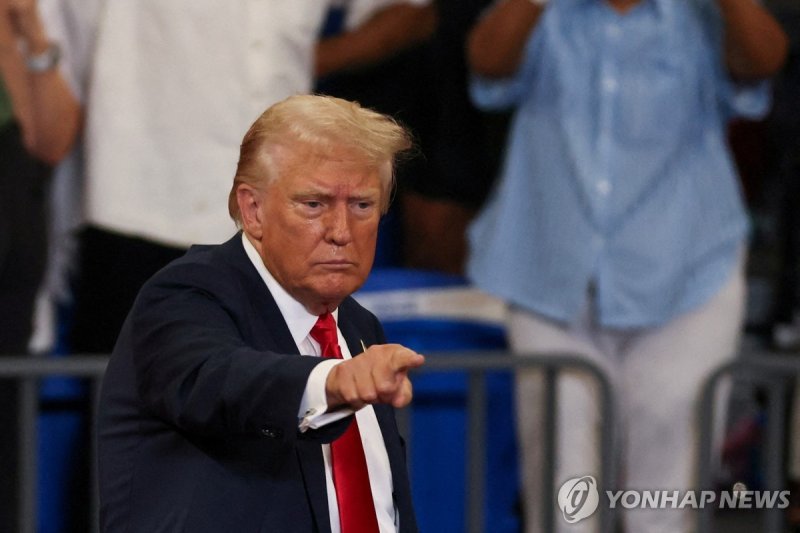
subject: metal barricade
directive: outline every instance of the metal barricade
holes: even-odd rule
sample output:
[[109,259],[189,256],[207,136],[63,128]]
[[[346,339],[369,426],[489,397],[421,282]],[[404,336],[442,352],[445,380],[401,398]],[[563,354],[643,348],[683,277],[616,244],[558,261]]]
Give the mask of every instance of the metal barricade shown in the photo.
[[[724,378],[731,378],[742,384],[747,383],[759,388],[766,398],[766,436],[764,448],[767,452],[762,454],[764,461],[764,491],[786,490],[785,467],[787,396],[792,383],[800,374],[800,359],[792,355],[778,355],[768,352],[746,352],[736,359],[720,367],[708,377],[702,390],[699,408],[700,438],[699,461],[699,488],[710,490],[714,488],[713,454],[714,400],[716,390]],[[776,506],[763,511],[761,532],[766,533],[779,533],[784,531],[784,510]],[[698,533],[706,533],[713,531],[713,507],[704,507],[698,514]]]
[[[602,490],[613,490],[614,469],[613,435],[614,419],[613,396],[609,380],[599,368],[587,361],[570,356],[511,356],[506,352],[487,352],[475,351],[468,354],[457,352],[428,353],[427,364],[416,372],[465,372],[469,375],[467,404],[468,420],[467,477],[470,490],[466,492],[465,519],[469,533],[483,532],[484,517],[483,512],[485,468],[484,461],[487,392],[485,382],[487,373],[501,371],[539,370],[544,374],[546,413],[543,440],[545,467],[542,481],[545,487],[554,487],[557,427],[555,414],[557,397],[555,385],[560,372],[567,370],[582,371],[595,379],[600,388],[600,405],[602,418],[600,484]],[[0,357],[0,379],[18,379],[21,384],[20,419],[20,499],[21,533],[35,533],[37,521],[36,495],[37,463],[37,438],[36,421],[39,413],[38,384],[43,377],[66,376],[84,378],[90,381],[91,425],[91,507],[93,530],[98,530],[97,512],[95,428],[96,401],[108,358],[104,356],[72,356],[68,357]],[[555,519],[555,496],[552,490],[545,490],[543,503],[545,530],[552,530]],[[614,531],[615,518],[612,510],[602,506],[600,510],[603,532]],[[402,430],[407,436],[414,426],[405,409],[397,415]]]
[[[566,354],[562,356],[511,356],[506,352],[474,352],[437,352],[428,354],[426,365],[415,372],[467,372],[468,378],[467,415],[468,419],[467,478],[470,489],[466,494],[465,510],[469,533],[482,532],[484,523],[483,490],[486,473],[484,464],[487,391],[485,381],[488,372],[534,370],[541,371],[545,378],[546,417],[542,443],[546,467],[542,481],[546,487],[553,487],[555,446],[557,436],[555,387],[559,373],[568,370],[580,370],[593,377],[600,386],[601,415],[604,421],[601,439],[601,489],[613,490],[615,463],[612,431],[615,415],[612,390],[609,380],[600,369],[585,361]],[[727,377],[760,387],[766,398],[765,478],[765,490],[782,490],[786,488],[784,470],[787,402],[788,390],[800,373],[800,358],[764,353],[749,352],[718,369],[706,380],[699,407],[700,440],[699,457],[699,489],[713,488],[714,477],[713,444],[714,397],[721,380]],[[0,357],[0,379],[17,379],[20,383],[20,499],[21,533],[34,533],[36,529],[37,430],[36,422],[39,411],[39,381],[49,376],[67,376],[87,379],[90,384],[91,417],[94,417],[96,401],[108,358],[103,356],[26,357]],[[783,509],[773,508],[764,510],[762,532],[773,533],[784,531]],[[552,490],[544,490],[545,531],[551,530],[556,518],[555,495]],[[714,508],[708,507],[698,512],[698,532],[712,532]],[[612,509],[600,506],[603,532],[613,532],[616,520]],[[401,429],[407,436],[413,429],[413,421],[406,409],[397,413]],[[92,471],[91,496],[94,530],[97,530],[97,505],[96,474]],[[96,454],[94,448],[91,455],[94,468]],[[94,424],[90,424],[94,447]],[[412,461],[414,450],[409,450]]]
[[[557,507],[554,494],[557,432],[556,414],[557,410],[556,382],[560,372],[577,370],[593,378],[600,387],[600,416],[603,421],[600,440],[600,488],[603,493],[614,490],[615,455],[613,447],[615,420],[613,393],[609,379],[599,367],[592,363],[568,354],[559,355],[513,356],[503,351],[471,351],[467,354],[458,352],[437,352],[426,354],[426,364],[414,372],[445,372],[464,371],[468,373],[468,441],[466,465],[469,490],[466,494],[465,519],[469,533],[479,533],[484,531],[484,480],[486,475],[484,461],[487,393],[485,385],[486,376],[488,372],[534,370],[541,371],[544,376],[545,415],[543,436],[544,470],[542,474],[543,492],[543,531],[553,531],[556,518],[555,511]],[[616,521],[613,509],[601,505],[599,509],[601,529],[605,533],[613,533]],[[413,421],[404,409],[398,419],[403,433],[408,436],[413,429]],[[413,462],[413,448],[408,453]]]
[[[27,356],[23,357],[0,357],[0,379],[16,379],[20,383],[19,394],[19,426],[18,430],[19,470],[19,533],[35,533],[37,529],[37,511],[36,496],[38,467],[36,454],[38,441],[37,422],[39,411],[39,381],[43,378],[53,376],[68,376],[88,379],[90,383],[90,399],[92,422],[94,418],[96,402],[102,377],[108,361],[107,357],[95,356],[44,357]],[[96,454],[94,448],[90,454],[92,467],[90,495],[93,530],[97,532],[98,524],[97,517],[98,505],[96,485],[95,460]],[[91,443],[95,446],[94,422],[91,426]]]

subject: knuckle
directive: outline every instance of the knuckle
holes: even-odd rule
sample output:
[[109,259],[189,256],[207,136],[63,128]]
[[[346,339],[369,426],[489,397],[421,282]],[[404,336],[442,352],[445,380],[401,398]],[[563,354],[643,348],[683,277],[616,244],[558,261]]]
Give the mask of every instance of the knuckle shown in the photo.
[[358,391],[359,399],[365,402],[369,403],[374,402],[377,398],[377,393],[376,388],[373,384],[371,380],[364,380],[358,383]]
[[378,399],[378,395],[376,391],[371,391],[364,393],[362,396],[362,400],[368,403],[373,403],[377,401]]
[[392,380],[386,379],[384,380],[380,380],[376,383],[376,387],[381,394],[393,393],[396,389],[395,383]]
[[342,391],[341,395],[347,403],[351,403],[359,399],[359,395],[355,387],[345,387]]

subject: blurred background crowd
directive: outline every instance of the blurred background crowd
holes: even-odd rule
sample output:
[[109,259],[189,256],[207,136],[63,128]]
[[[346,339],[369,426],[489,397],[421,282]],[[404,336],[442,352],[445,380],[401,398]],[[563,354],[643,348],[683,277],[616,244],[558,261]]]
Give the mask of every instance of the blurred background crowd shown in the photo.
[[[502,9],[499,4],[525,4],[527,28],[507,28],[525,35],[541,19],[542,36],[560,23],[544,19],[547,9],[579,3],[574,0],[462,0],[239,0],[220,3],[201,0],[0,0],[0,355],[109,354],[127,312],[144,280],[195,243],[223,242],[236,230],[225,209],[225,198],[235,169],[238,143],[253,118],[272,103],[296,92],[318,92],[354,100],[395,117],[414,131],[418,150],[398,170],[395,199],[381,226],[375,267],[432,271],[475,279],[496,295],[482,248],[515,232],[531,246],[562,253],[565,246],[539,239],[543,230],[508,226],[492,235],[483,219],[468,247],[468,227],[502,194],[499,181],[509,174],[516,110],[556,90],[545,82],[535,97],[520,96],[523,105],[487,105],[498,93],[476,90],[474,74],[491,75],[491,65],[468,47],[500,48],[500,38],[474,33],[479,24]],[[741,191],[746,221],[726,220],[746,234],[740,256],[746,297],[741,322],[731,321],[750,342],[790,354],[800,351],[800,3],[795,0],[765,0],[761,3],[788,38],[776,64],[757,77],[770,79],[761,103],[747,95],[734,104],[751,111],[724,115],[724,136],[735,162],[735,191]],[[14,442],[3,439],[0,531],[14,531]],[[15,424],[15,388],[9,382],[0,387],[0,428]],[[669,127],[661,117],[644,113],[631,123],[648,134]],[[686,0],[700,10],[749,0]],[[553,44],[526,40],[517,46],[531,56]],[[669,9],[670,1],[643,0],[635,9]],[[695,95],[664,94],[676,108]],[[644,79],[639,92],[664,90],[655,80]],[[592,303],[599,286],[578,288]],[[640,2],[612,2],[623,13]],[[519,264],[509,275],[531,275]],[[77,518],[72,530],[85,531],[87,526]],[[536,275],[548,283],[545,266]],[[561,203],[557,209],[581,208]],[[514,306],[526,303],[506,298]]]

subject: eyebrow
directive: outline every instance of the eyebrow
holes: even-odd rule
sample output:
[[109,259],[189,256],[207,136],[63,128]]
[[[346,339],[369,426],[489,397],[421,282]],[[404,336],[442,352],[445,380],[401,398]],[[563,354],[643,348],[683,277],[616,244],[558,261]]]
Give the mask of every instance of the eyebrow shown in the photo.
[[[330,191],[326,191],[317,189],[307,189],[305,190],[300,190],[290,194],[290,197],[294,199],[311,198],[317,198],[329,200],[335,198],[336,194]],[[380,188],[371,188],[365,191],[354,192],[348,195],[347,200],[376,200],[380,198],[381,192]]]

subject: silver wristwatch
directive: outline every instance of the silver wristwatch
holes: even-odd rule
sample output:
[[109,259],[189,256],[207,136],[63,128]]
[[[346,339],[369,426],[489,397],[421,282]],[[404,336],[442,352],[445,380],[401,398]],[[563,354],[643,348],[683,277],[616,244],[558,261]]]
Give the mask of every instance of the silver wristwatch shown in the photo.
[[26,57],[26,67],[30,72],[39,73],[48,71],[54,69],[59,63],[61,56],[61,50],[59,45],[52,41],[43,52],[35,55],[30,55]]

